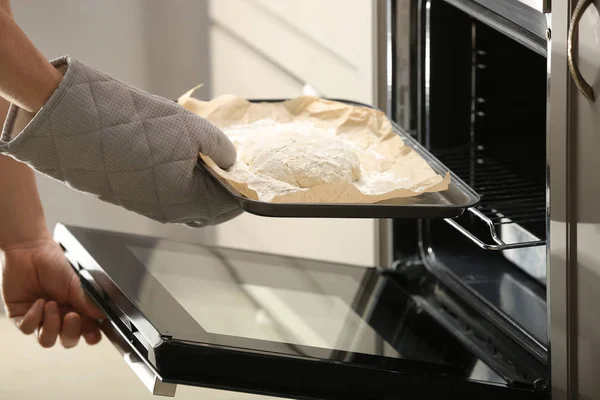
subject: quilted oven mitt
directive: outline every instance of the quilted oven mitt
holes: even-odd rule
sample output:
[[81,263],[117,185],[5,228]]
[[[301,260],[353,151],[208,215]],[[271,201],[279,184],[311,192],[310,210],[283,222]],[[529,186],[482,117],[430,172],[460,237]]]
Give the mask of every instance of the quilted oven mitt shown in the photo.
[[104,201],[115,204],[163,223],[180,223],[196,227],[216,224],[230,219],[242,213],[233,200],[202,168],[197,166],[198,151],[210,157],[221,167],[228,168],[236,159],[236,149],[221,131],[206,120],[186,110],[174,102],[143,92],[84,65],[69,57],[64,57],[51,62],[65,74],[62,82],[39,112],[33,115],[12,104],[0,140],[0,151],[28,164],[37,171],[63,182],[74,189],[94,195]]

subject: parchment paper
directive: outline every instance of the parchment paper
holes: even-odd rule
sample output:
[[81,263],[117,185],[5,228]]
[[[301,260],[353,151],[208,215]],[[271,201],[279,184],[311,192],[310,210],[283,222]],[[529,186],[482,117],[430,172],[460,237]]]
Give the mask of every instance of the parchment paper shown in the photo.
[[[221,129],[236,125],[247,124],[267,119],[282,123],[287,123],[300,120],[308,120],[317,128],[329,129],[347,140],[351,140],[364,147],[370,146],[386,158],[361,160],[361,167],[366,170],[389,171],[401,177],[410,178],[413,185],[409,188],[392,190],[386,193],[374,195],[363,194],[354,184],[327,184],[296,192],[274,197],[270,202],[277,203],[344,203],[371,204],[389,200],[416,196],[426,192],[437,192],[447,190],[450,182],[450,176],[447,172],[444,178],[437,174],[420,155],[405,143],[392,129],[390,122],[382,112],[368,107],[357,106],[308,96],[304,96],[278,103],[252,103],[242,98],[231,95],[220,96],[210,101],[201,101],[191,97],[196,87],[179,98],[178,102],[186,109],[205,118]],[[235,192],[252,200],[258,200],[258,194],[244,182],[236,181],[228,172],[221,169],[207,156],[200,154],[200,157],[213,174]]]

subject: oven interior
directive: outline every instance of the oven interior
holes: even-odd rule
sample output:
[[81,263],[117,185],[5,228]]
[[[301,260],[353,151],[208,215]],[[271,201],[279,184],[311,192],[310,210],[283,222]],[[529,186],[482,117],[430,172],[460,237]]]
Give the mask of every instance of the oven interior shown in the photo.
[[414,11],[419,23],[414,53],[418,56],[412,66],[416,92],[413,96],[416,126],[412,130],[431,152],[481,195],[481,203],[457,219],[411,222],[396,220],[393,225],[395,272],[399,278],[423,287],[429,285],[430,301],[440,319],[509,381],[536,381],[547,374],[546,244],[546,119],[547,61],[545,55],[524,46],[512,37],[443,0],[418,1]]

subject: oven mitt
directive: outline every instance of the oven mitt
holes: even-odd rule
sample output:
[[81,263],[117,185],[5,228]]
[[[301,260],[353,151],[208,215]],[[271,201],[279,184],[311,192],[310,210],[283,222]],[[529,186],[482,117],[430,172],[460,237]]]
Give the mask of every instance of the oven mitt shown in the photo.
[[115,204],[163,223],[180,223],[196,227],[220,223],[239,215],[241,211],[234,201],[204,169],[198,166],[198,151],[210,157],[222,168],[229,168],[237,158],[234,146],[220,130],[206,120],[186,110],[175,102],[143,92],[84,65],[69,57],[64,57],[51,62],[55,67],[64,72],[64,79],[40,111],[33,115],[12,104],[0,140],[0,151],[30,165],[33,169],[65,183],[74,189],[91,194],[104,201]]

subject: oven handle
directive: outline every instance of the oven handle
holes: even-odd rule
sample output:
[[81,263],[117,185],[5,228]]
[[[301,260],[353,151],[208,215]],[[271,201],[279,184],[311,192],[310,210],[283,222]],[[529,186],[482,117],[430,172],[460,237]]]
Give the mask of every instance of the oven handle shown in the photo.
[[593,0],[579,0],[572,17],[569,28],[567,46],[568,64],[571,75],[577,87],[588,100],[593,103],[595,100],[595,96],[593,88],[588,84],[580,73],[579,68],[573,55],[573,50],[574,44],[579,27],[579,23],[583,15],[589,6],[593,4]]
[[112,314],[110,310],[102,304],[102,300],[104,292],[88,271],[80,267],[75,258],[70,252],[65,250],[64,254],[73,269],[78,276],[82,287],[91,300],[101,309],[108,318],[98,323],[99,327],[106,337],[121,355],[126,363],[144,385],[152,394],[157,396],[174,397],[176,392],[177,384],[164,382],[158,374],[120,330],[116,323],[118,317]]
[[170,383],[163,382],[161,378],[155,373],[137,353],[136,351],[132,351],[132,347],[122,336],[110,320],[103,320],[100,326],[103,333],[120,353],[126,363],[151,393],[157,396],[174,397],[177,385]]

